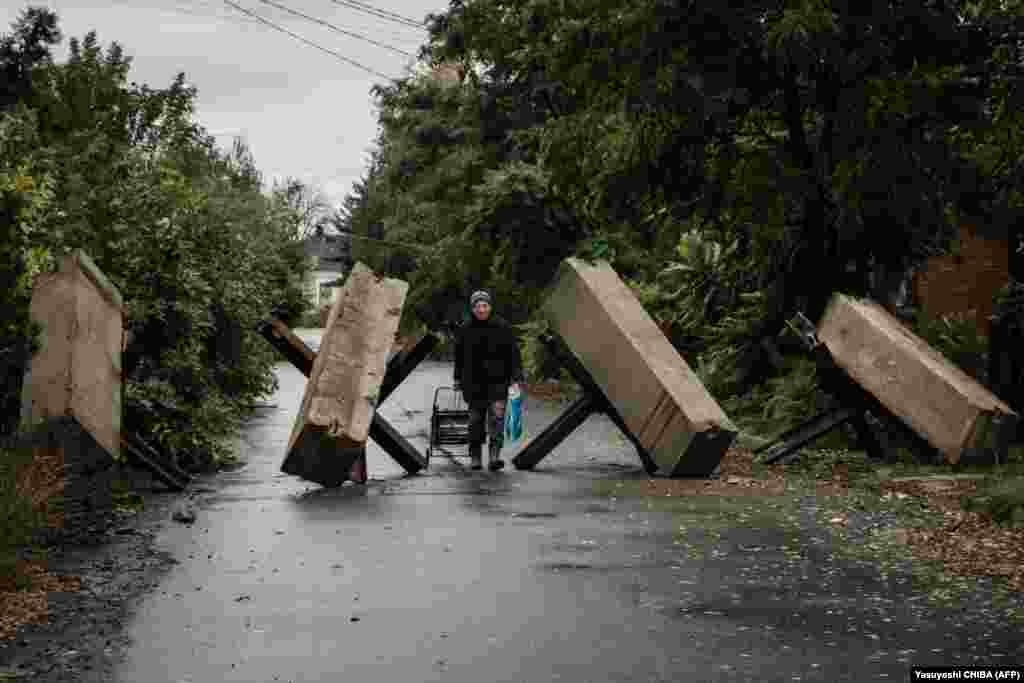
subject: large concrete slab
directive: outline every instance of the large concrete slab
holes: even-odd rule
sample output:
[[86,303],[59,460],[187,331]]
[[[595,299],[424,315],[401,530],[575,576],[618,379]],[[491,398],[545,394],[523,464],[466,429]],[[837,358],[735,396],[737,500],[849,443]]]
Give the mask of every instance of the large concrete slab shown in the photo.
[[316,355],[301,407],[292,432],[282,471],[329,486],[336,486],[345,480],[355,460],[365,447],[389,353],[394,341],[409,284],[401,280],[380,278],[362,263],[356,263],[333,306],[319,351]]
[[819,324],[818,337],[827,347],[838,365],[896,416],[900,418],[944,455],[948,462],[957,463],[965,449],[987,447],[993,435],[993,419],[1003,416],[1016,416],[1013,410],[991,392],[916,335],[877,303],[837,294],[833,297]]
[[122,354],[124,341],[123,302],[117,290],[83,251],[79,250],[63,258],[57,272],[40,276],[34,288],[30,309],[31,318],[42,325],[41,348],[31,359],[22,390],[22,420],[32,422],[60,418],[71,418],[113,457],[120,455],[122,420]]
[[626,424],[658,465],[660,471],[676,476],[704,476],[713,471],[736,436],[736,429],[722,409],[613,269],[605,261],[593,265],[570,257],[563,262],[547,294],[543,310],[554,330],[562,337],[621,415]]
[[30,310],[31,318],[42,326],[40,350],[31,358],[23,386],[21,419],[25,427],[35,427],[45,440],[33,449],[33,458],[56,459],[61,463],[62,481],[59,526],[72,529],[91,521],[97,521],[113,507],[111,486],[114,460],[121,452],[122,422],[122,400],[123,302],[117,290],[83,251],[79,250],[62,258],[58,272],[41,275],[34,286]]

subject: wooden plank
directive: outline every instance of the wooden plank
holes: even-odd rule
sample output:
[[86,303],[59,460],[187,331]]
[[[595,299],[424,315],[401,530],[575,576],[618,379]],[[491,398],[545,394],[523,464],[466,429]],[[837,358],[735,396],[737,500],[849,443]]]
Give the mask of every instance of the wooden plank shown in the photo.
[[1010,407],[906,327],[877,303],[836,294],[831,300],[818,327],[818,337],[826,346],[838,365],[887,409],[943,454],[949,463],[957,463],[965,449],[985,448],[994,437],[993,424],[1003,417],[1018,417]]
[[22,392],[22,420],[31,422],[61,417],[72,417],[114,458],[120,454],[122,421],[122,351],[124,344],[123,309],[119,293],[83,251],[79,250],[63,258],[58,272],[42,275],[36,282],[30,307],[31,318],[42,325],[41,348],[30,361]]
[[562,262],[554,283],[547,292],[543,310],[549,322],[588,371],[629,429],[657,465],[660,471],[675,476],[706,476],[714,470],[736,435],[736,429],[721,408],[611,267],[605,261],[592,265],[571,257]]
[[350,273],[333,306],[319,351],[315,357],[303,400],[289,441],[288,452],[281,470],[326,485],[337,485],[345,479],[368,437],[388,359],[409,285],[401,280],[380,278],[364,265],[358,262]]

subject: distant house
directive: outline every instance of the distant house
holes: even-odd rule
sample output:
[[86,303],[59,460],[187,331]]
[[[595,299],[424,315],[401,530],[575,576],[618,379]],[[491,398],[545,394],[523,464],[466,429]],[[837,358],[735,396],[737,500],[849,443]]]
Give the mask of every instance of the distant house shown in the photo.
[[305,256],[310,260],[311,270],[304,285],[307,300],[310,304],[310,310],[317,311],[321,306],[333,303],[337,290],[343,283],[352,265],[351,260],[350,242],[342,236],[322,233],[309,236],[304,241]]

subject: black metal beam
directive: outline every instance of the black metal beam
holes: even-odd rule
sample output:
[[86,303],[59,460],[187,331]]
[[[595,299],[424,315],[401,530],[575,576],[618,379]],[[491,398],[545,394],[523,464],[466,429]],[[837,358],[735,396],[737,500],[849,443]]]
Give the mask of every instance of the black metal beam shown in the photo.
[[257,332],[262,336],[294,366],[308,378],[311,373],[313,364],[316,354],[282,322],[276,318],[261,321],[257,326]]
[[623,419],[616,409],[608,402],[604,400],[603,411],[607,415],[633,445],[643,463],[645,471],[650,475],[658,473],[659,467],[654,460],[628,427],[625,424]]
[[603,391],[592,376],[559,336],[555,334],[549,333],[542,336],[541,340],[550,352],[567,370],[583,389],[584,393],[594,397],[595,405],[595,412],[601,412],[607,415],[633,445],[636,449],[645,469],[648,474],[655,474],[659,468],[654,460],[628,427],[621,415],[611,402],[606,397]]
[[553,450],[593,413],[599,411],[599,401],[591,394],[585,392],[572,403],[567,410],[530,442],[512,461],[516,468],[522,470],[531,469]]
[[430,353],[436,346],[439,340],[437,336],[427,333],[411,349],[395,355],[388,363],[386,371],[380,387],[377,406],[379,407],[394,391]]
[[128,456],[138,464],[147,469],[170,489],[176,491],[184,491],[191,480],[191,476],[179,468],[169,459],[161,457],[159,453],[139,437],[128,432],[122,439],[122,445]]
[[843,407],[838,409],[822,413],[790,430],[782,434],[772,441],[754,450],[755,455],[767,451],[761,459],[765,464],[773,464],[784,459],[807,444],[817,439],[831,431],[857,417],[859,413],[856,409]]
[[876,462],[895,462],[895,457],[887,447],[883,437],[874,430],[868,422],[863,411],[852,420],[852,425],[858,437],[858,444],[864,448],[867,453],[869,460]]
[[384,451],[410,474],[414,474],[426,468],[427,460],[395,429],[379,414],[375,414],[370,426],[369,435]]

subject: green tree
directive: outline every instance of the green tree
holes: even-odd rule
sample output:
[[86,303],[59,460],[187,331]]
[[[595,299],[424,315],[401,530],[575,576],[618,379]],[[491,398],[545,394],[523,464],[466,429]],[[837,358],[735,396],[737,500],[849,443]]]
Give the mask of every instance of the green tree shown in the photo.
[[[306,267],[296,229],[300,216],[281,194],[261,195],[260,176],[246,147],[240,142],[224,153],[192,118],[196,93],[180,73],[166,89],[128,83],[130,60],[116,42],[104,50],[93,32],[80,41],[72,39],[69,61],[59,65],[42,58],[31,73],[31,88],[0,126],[0,142],[5,153],[0,164],[0,189],[13,220],[3,226],[22,240],[10,253],[20,258],[20,304],[23,310],[31,290],[25,276],[53,264],[54,257],[79,247],[87,251],[125,296],[129,341],[125,362],[128,427],[156,439],[157,445],[191,465],[203,466],[223,454],[221,439],[233,430],[253,399],[273,388],[273,353],[253,330],[258,320],[273,312],[288,318],[305,308],[300,284]],[[8,364],[8,375],[23,375],[25,354]],[[17,396],[7,391],[4,399],[13,404]],[[46,26],[47,14],[34,14]]]
[[[515,114],[523,128],[504,136],[538,152],[535,160],[549,179],[549,191],[587,225],[583,252],[609,255],[620,272],[644,282],[672,261],[670,246],[695,229],[723,247],[735,244],[728,265],[735,279],[706,278],[701,298],[683,297],[678,304],[692,312],[697,301],[710,298],[709,314],[721,306],[742,307],[741,293],[768,290],[758,320],[750,320],[746,349],[758,349],[762,338],[775,336],[796,309],[817,318],[833,291],[870,292],[869,274],[877,265],[898,273],[943,247],[957,228],[959,209],[975,199],[978,187],[964,179],[985,176],[975,160],[949,144],[948,132],[989,128],[987,100],[994,83],[1009,81],[991,63],[1001,44],[1012,44],[1020,34],[1008,18],[1018,9],[975,6],[974,13],[960,11],[969,4],[822,2],[670,3],[659,0],[625,4],[582,0],[560,3],[478,0],[452,3],[448,12],[434,19],[428,58],[461,63],[497,98],[489,111]],[[764,377],[757,364],[741,358],[740,387]]]
[[0,434],[8,433],[16,427],[20,408],[20,395],[25,364],[35,345],[35,331],[30,324],[28,309],[31,295],[32,276],[45,266],[48,253],[33,245],[33,238],[38,234],[43,217],[52,203],[53,182],[45,163],[45,154],[41,152],[37,120],[33,112],[17,105],[31,94],[33,76],[36,71],[52,62],[51,48],[60,38],[55,15],[44,9],[29,8],[23,11],[12,27],[14,31],[0,38],[0,142],[0,374],[4,389],[0,397]]

